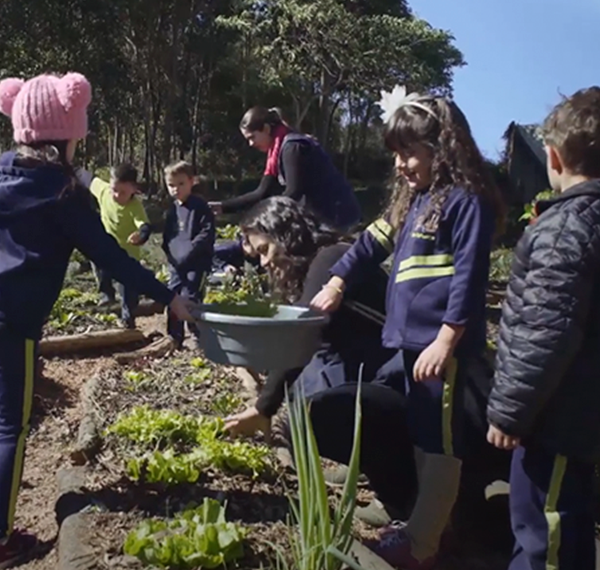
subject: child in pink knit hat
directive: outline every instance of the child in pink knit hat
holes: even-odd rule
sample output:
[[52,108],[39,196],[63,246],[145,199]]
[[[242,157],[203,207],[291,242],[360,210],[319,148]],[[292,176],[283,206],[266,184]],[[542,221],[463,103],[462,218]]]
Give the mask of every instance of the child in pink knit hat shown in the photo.
[[37,542],[34,536],[13,528],[16,502],[22,473],[25,441],[31,413],[36,352],[43,326],[60,292],[70,257],[75,247],[122,283],[170,307],[172,312],[182,319],[191,319],[184,301],[155,279],[153,274],[128,255],[104,229],[99,216],[92,208],[88,190],[77,183],[72,164],[77,142],[87,135],[87,108],[91,100],[91,86],[85,77],[75,72],[62,77],[42,75],[29,80],[7,79],[0,81],[0,111],[11,118],[17,150],[0,156],[0,568],[5,568],[30,555]]

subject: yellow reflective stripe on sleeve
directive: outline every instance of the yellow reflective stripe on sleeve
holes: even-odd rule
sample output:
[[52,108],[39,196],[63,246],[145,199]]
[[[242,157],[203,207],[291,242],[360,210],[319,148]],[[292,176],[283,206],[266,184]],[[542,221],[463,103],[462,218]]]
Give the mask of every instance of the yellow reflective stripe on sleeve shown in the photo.
[[379,219],[374,222],[369,226],[368,226],[366,231],[370,233],[390,254],[394,248],[393,237],[392,239],[393,230],[390,224],[383,219]]
[[447,366],[444,381],[442,401],[442,438],[444,454],[448,456],[454,456],[453,441],[453,427],[452,425],[453,417],[454,393],[458,366],[457,358],[451,358]]
[[398,283],[414,279],[450,276],[454,275],[455,271],[454,266],[448,266],[446,267],[430,267],[410,269],[397,274],[395,283]]
[[559,557],[559,551],[561,543],[561,521],[560,514],[557,509],[559,499],[563,480],[567,466],[567,458],[561,455],[556,455],[550,482],[549,489],[545,504],[544,511],[548,526],[548,545],[546,561],[546,570],[560,570]]
[[417,266],[441,266],[453,264],[453,254],[437,254],[435,255],[430,255],[412,256],[402,261],[399,266],[399,272]]
[[25,339],[25,351],[24,374],[23,397],[22,420],[21,432],[18,439],[14,462],[10,496],[9,501],[8,524],[8,535],[12,531],[14,524],[16,506],[23,468],[25,447],[25,440],[28,434],[32,407],[35,369],[35,343],[33,340]]

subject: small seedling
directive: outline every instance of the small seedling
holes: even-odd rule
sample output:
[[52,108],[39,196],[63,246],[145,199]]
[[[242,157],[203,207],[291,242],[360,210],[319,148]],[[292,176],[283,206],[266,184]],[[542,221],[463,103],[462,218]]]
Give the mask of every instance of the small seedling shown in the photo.
[[201,506],[194,508],[188,508],[171,520],[150,519],[143,522],[127,536],[123,549],[127,555],[136,557],[145,565],[164,569],[175,568],[182,570],[223,567],[243,556],[243,541],[248,531],[239,524],[225,521],[225,507],[213,499],[205,498]]
[[201,384],[205,382],[209,378],[211,374],[211,370],[207,368],[198,371],[185,377],[185,382],[192,384]]
[[194,358],[190,361],[190,364],[193,368],[200,369],[207,367],[207,363],[205,359],[198,357]]
[[221,416],[227,416],[235,412],[241,406],[242,402],[241,398],[234,394],[227,393],[217,397],[212,404],[212,411]]

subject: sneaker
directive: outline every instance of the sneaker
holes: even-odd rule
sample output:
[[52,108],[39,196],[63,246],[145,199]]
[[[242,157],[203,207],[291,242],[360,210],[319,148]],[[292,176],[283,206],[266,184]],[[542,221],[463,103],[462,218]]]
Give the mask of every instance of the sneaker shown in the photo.
[[393,521],[401,520],[405,520],[407,513],[402,513],[397,509],[389,505],[383,503],[377,499],[373,499],[366,507],[357,507],[355,510],[355,517],[366,524],[376,528],[381,528],[392,524]]
[[10,568],[14,565],[25,561],[31,556],[38,543],[37,538],[33,535],[21,530],[14,530],[9,536],[3,544],[0,544],[0,569]]
[[[337,467],[324,470],[324,477],[326,484],[332,487],[343,487],[346,481],[349,471],[349,467],[345,465],[341,465]],[[358,481],[358,486],[364,486],[368,484],[368,478],[363,474],[359,474]]]
[[410,538],[403,528],[403,525],[391,525],[380,532],[380,540],[366,541],[365,545],[381,558],[393,567],[404,570],[432,570],[436,561],[435,555],[422,561],[417,560],[412,554],[412,544]]

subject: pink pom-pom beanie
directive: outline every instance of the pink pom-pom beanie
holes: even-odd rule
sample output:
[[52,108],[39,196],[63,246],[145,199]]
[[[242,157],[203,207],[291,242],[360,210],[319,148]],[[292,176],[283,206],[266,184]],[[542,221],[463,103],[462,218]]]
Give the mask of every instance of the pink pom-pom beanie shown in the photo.
[[50,75],[41,75],[27,81],[11,78],[0,81],[0,112],[10,117],[12,121],[15,142],[23,144],[47,141],[63,141],[86,138],[88,128],[87,108],[91,100],[91,85],[83,75],[76,73],[70,73],[62,77]]

